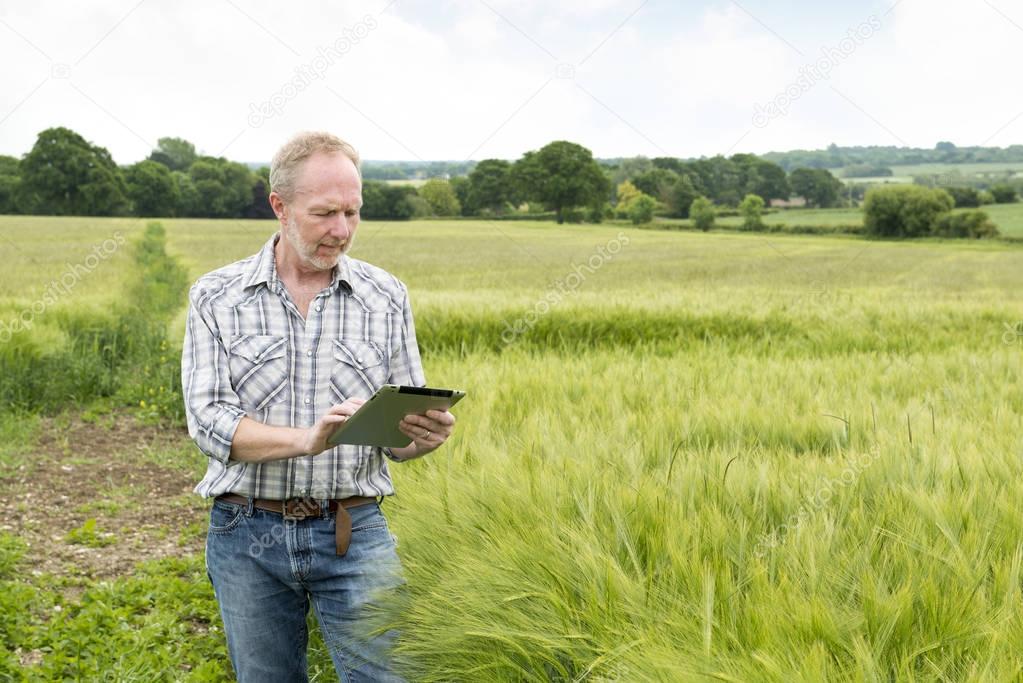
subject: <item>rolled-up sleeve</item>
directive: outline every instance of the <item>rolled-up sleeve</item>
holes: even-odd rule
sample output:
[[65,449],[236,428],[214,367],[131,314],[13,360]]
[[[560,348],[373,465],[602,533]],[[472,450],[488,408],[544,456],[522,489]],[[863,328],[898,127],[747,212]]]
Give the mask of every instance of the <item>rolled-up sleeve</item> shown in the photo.
[[197,284],[191,290],[182,355],[182,383],[188,432],[202,452],[227,466],[241,464],[229,459],[233,437],[238,425],[245,413],[230,380],[227,354],[207,297],[202,287]]

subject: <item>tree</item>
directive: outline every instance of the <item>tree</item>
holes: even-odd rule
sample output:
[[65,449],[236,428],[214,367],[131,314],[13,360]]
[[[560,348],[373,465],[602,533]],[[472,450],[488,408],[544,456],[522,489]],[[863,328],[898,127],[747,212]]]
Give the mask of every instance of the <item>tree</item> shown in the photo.
[[632,182],[640,191],[648,195],[661,199],[665,199],[669,191],[679,180],[678,174],[673,171],[661,168],[654,168],[635,177]]
[[0,155],[0,214],[9,214],[18,213],[18,202],[20,186],[19,163],[18,158]]
[[961,186],[947,186],[942,188],[951,195],[957,208],[978,208],[981,204],[981,200],[980,195],[977,189],[971,187]]
[[243,164],[229,161],[223,158],[201,157],[189,166],[188,172],[199,198],[199,212],[204,216],[219,218],[241,217],[252,201],[253,173]]
[[513,166],[513,176],[518,179],[517,186],[521,188],[527,199],[537,199],[556,212],[558,223],[563,223],[565,208],[603,204],[609,194],[610,182],[588,149],[572,142],[555,141],[535,152],[528,152]]
[[747,194],[755,194],[762,198],[765,204],[769,204],[772,199],[786,199],[790,196],[791,190],[785,171],[779,165],[752,155],[744,154],[736,154],[730,159],[740,167],[742,175],[742,189]]
[[995,202],[1000,204],[1005,203],[1013,203],[1017,201],[1017,191],[1013,186],[1006,184],[996,184],[991,187],[990,190]]
[[690,206],[689,213],[694,225],[699,229],[703,231],[708,231],[713,227],[715,219],[715,209],[713,203],[705,197],[701,196],[695,199]]
[[968,211],[942,214],[937,220],[934,226],[934,233],[939,236],[957,238],[969,238],[974,239],[996,237],[999,233],[997,226],[990,220],[988,214],[980,210],[970,210]]
[[170,170],[166,166],[150,160],[144,160],[126,168],[125,173],[128,195],[132,202],[134,215],[150,217],[174,217],[180,197]]
[[197,158],[194,145],[184,139],[171,137],[158,138],[158,147],[149,155],[149,160],[162,164],[172,171],[186,171]]
[[617,202],[615,208],[615,215],[619,218],[624,218],[628,217],[632,202],[637,198],[643,194],[631,181],[625,181],[618,185],[616,192]]
[[418,198],[417,189],[409,185],[392,185],[377,181],[365,181],[363,185],[363,206],[361,212],[362,217],[371,220],[408,220],[414,215],[415,207],[412,198]]
[[92,145],[78,134],[66,128],[58,127],[42,131],[32,149],[20,163],[21,192],[30,212],[57,215],[119,215],[125,213],[129,205],[123,175],[105,148]]
[[251,200],[249,204],[243,211],[243,217],[251,219],[272,219],[276,217],[269,200],[270,189],[269,174],[269,167],[262,166],[253,175]]
[[403,195],[404,200],[407,204],[410,210],[409,218],[425,218],[435,215],[429,202],[416,192]]
[[512,164],[506,160],[496,159],[487,159],[478,163],[468,175],[468,187],[467,196],[464,204],[470,215],[476,215],[484,211],[500,212],[504,210],[509,202],[513,201],[515,193],[512,186],[511,173]]
[[637,225],[651,223],[657,203],[654,198],[644,193],[641,193],[630,202],[628,215],[633,224]]
[[689,217],[691,204],[700,194],[694,186],[689,173],[681,176],[677,182],[669,189],[666,201],[672,216],[683,218]]
[[439,216],[458,216],[461,212],[461,206],[453,188],[447,180],[434,178],[429,180],[420,187],[418,191],[420,196],[428,203],[433,214]]
[[671,157],[657,157],[651,160],[654,167],[670,170],[681,176],[685,173],[685,165],[681,160]]
[[631,180],[644,173],[651,170],[654,166],[649,158],[641,156],[621,159],[616,166],[611,169],[611,183],[613,187],[617,187],[622,181]]
[[891,168],[882,165],[870,164],[855,164],[847,167],[843,170],[843,177],[848,178],[890,177],[895,174]]
[[843,183],[825,169],[797,168],[789,175],[789,184],[794,193],[806,199],[808,205],[823,208],[831,207],[836,205],[844,187]]
[[752,231],[761,230],[764,228],[762,217],[765,202],[759,195],[753,194],[748,194],[743,200],[739,207],[740,214],[743,218],[743,229]]
[[178,203],[175,209],[175,215],[181,217],[197,217],[203,215],[202,211],[201,198],[191,178],[187,173],[179,171],[171,171],[171,177],[176,189],[178,199]]
[[744,171],[736,162],[719,155],[708,159],[701,159],[687,164],[686,171],[690,174],[697,191],[718,203],[734,206],[738,204],[746,193],[744,189],[745,177]]
[[951,210],[954,205],[951,195],[940,189],[927,188],[915,185],[886,185],[872,187],[866,194],[864,205],[864,223],[867,234],[885,237],[917,237],[926,235],[931,233],[939,216]]
[[461,206],[461,215],[471,215],[468,211],[468,194],[470,186],[467,176],[455,176],[450,179],[449,183],[457,199]]

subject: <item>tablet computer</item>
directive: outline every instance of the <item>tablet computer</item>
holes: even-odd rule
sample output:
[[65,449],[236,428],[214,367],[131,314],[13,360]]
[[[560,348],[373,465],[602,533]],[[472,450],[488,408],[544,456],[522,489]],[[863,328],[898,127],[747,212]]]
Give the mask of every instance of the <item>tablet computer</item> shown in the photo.
[[411,439],[398,428],[399,423],[406,415],[413,414],[423,415],[430,409],[447,410],[465,396],[465,391],[449,389],[391,385],[383,386],[329,437],[327,442],[331,447],[343,444],[385,447],[403,447],[411,444]]

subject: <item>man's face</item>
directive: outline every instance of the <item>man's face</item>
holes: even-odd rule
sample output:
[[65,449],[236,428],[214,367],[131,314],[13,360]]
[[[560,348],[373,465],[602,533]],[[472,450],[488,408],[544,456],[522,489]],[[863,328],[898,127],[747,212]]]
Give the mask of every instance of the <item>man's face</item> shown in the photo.
[[328,154],[318,153],[305,160],[297,175],[294,195],[289,202],[274,203],[282,220],[282,232],[286,240],[285,248],[290,248],[304,266],[317,270],[330,270],[336,265],[341,256],[351,248],[359,221],[359,211],[362,205],[360,177],[354,163],[341,153]]

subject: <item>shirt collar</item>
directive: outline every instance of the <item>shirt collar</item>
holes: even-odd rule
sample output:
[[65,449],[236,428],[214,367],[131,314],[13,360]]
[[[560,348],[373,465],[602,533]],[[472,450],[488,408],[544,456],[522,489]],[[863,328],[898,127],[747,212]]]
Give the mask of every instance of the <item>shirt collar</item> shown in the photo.
[[[257,255],[250,268],[245,287],[251,287],[265,283],[271,291],[279,291],[280,283],[277,273],[275,257],[275,247],[281,236],[279,231],[268,239]],[[336,266],[332,270],[332,278],[330,289],[343,288],[346,292],[351,293],[353,289],[348,256],[343,254]]]

